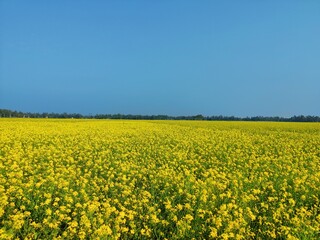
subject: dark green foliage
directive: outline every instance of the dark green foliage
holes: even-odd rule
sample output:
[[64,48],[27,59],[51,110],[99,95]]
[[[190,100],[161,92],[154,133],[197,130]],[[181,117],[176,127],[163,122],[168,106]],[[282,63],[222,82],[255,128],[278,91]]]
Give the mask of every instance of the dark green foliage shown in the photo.
[[204,116],[200,114],[193,116],[179,116],[157,115],[143,115],[121,114],[104,114],[88,115],[84,115],[77,113],[35,113],[15,111],[10,110],[6,109],[0,109],[0,117],[4,117],[8,118],[12,117],[17,118],[66,118],[83,119],[81,118],[90,119],[121,119],[144,120],[196,120],[219,121],[262,121],[285,122],[320,122],[320,116],[305,116],[301,115],[288,118],[275,116],[276,117],[266,117],[262,116],[248,117],[240,118],[242,117],[226,116]]

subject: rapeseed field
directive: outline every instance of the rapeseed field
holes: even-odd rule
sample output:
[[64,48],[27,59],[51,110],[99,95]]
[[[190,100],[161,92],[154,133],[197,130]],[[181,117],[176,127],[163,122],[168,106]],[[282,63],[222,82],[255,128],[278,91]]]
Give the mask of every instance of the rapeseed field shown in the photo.
[[88,120],[15,119],[0,119],[0,239],[320,239],[320,123],[303,123],[172,121]]

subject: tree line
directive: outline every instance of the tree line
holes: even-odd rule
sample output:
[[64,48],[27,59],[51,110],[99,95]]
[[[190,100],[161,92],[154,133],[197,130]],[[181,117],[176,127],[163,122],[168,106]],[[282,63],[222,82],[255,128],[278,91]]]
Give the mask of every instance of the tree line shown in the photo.
[[288,118],[275,116],[273,117],[258,116],[252,117],[246,117],[224,116],[204,116],[200,114],[192,116],[179,116],[157,115],[143,115],[121,114],[105,114],[85,115],[77,113],[35,113],[16,111],[5,109],[0,109],[0,117],[7,118],[58,118],[91,119],[121,119],[144,120],[196,120],[219,121],[263,121],[286,122],[320,122],[320,116],[306,116],[302,115],[290,117]]

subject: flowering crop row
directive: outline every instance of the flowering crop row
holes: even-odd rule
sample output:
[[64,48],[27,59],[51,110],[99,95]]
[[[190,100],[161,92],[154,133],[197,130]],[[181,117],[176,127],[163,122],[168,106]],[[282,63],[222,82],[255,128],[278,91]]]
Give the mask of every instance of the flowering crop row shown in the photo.
[[320,125],[316,123],[284,123],[161,121],[81,120],[0,119],[0,239],[187,239],[320,239]]

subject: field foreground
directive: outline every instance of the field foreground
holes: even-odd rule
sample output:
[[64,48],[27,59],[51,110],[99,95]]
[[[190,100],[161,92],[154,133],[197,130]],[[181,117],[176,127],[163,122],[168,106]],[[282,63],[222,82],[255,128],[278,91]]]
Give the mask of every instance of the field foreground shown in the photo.
[[166,239],[320,239],[320,123],[274,123],[232,122],[86,120],[0,119],[0,239]]

